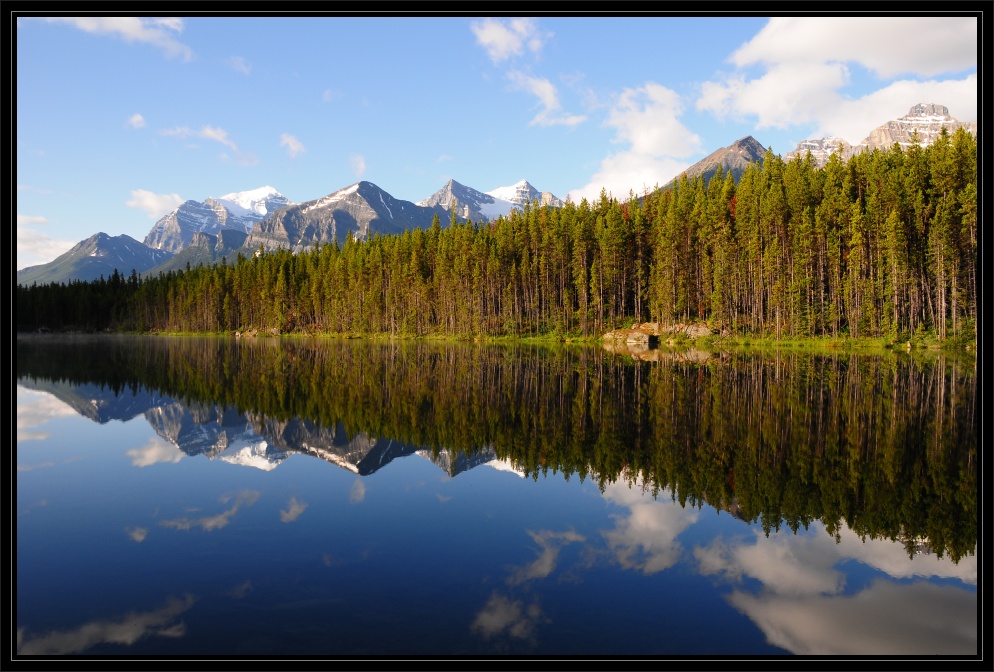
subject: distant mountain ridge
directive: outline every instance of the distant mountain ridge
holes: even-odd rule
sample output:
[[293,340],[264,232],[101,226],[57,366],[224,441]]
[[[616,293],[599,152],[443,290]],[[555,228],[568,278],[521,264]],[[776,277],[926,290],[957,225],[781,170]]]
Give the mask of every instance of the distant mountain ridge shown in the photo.
[[17,271],[16,280],[18,284],[27,286],[32,284],[67,283],[77,280],[89,282],[103,277],[109,279],[116,269],[121,275],[130,275],[132,268],[140,274],[172,257],[172,253],[152,248],[124,234],[114,237],[100,232],[80,242],[67,252],[47,264],[33,266]]
[[418,206],[429,207],[438,206],[451,213],[451,207],[455,208],[457,218],[476,221],[492,221],[501,216],[509,216],[513,210],[521,211],[527,206],[537,202],[541,205],[562,206],[565,202],[549,192],[540,192],[524,179],[509,187],[499,187],[489,192],[481,192],[451,179],[442,188],[431,196],[418,202]]
[[336,241],[342,245],[350,234],[357,239],[365,239],[375,233],[387,234],[400,233],[409,228],[429,228],[436,215],[443,221],[448,221],[448,213],[439,206],[425,207],[406,201],[398,200],[371,182],[361,181],[321,198],[281,209],[255,224],[244,245],[252,251],[261,246],[265,249],[287,248],[296,253],[315,246]]
[[[249,256],[260,247],[270,250],[282,247],[297,252],[336,240],[341,245],[349,235],[361,240],[376,234],[399,234],[408,228],[428,228],[436,215],[446,225],[454,206],[457,220],[488,221],[536,203],[560,208],[565,202],[549,192],[540,192],[525,180],[484,193],[451,179],[438,191],[417,203],[396,199],[373,183],[361,181],[317,199],[296,205],[270,186],[208,198],[201,202],[189,200],[156,222],[142,244],[127,236],[112,237],[102,233],[90,237],[53,261],[16,271],[16,283],[25,285],[78,280],[89,281],[110,276],[115,269],[126,276],[133,269],[142,275],[219,262],[224,258],[233,263],[239,253]],[[951,132],[962,126],[976,135],[977,122],[958,122],[943,105],[922,103],[912,106],[907,116],[881,124],[855,147],[838,138],[807,139],[783,157],[785,161],[810,151],[818,168],[840,147],[845,159],[864,149],[909,145],[915,132],[921,144],[930,144],[944,126]],[[690,178],[702,175],[707,182],[720,168],[737,180],[750,164],[763,162],[767,149],[752,136],[746,136],[696,162],[662,188],[669,188],[684,175]]]
[[254,190],[229,194],[218,198],[211,197],[202,202],[188,200],[157,221],[144,240],[145,245],[157,249],[175,253],[190,245],[196,232],[214,235],[225,229],[234,229],[249,233],[255,224],[280,208],[292,206],[292,202],[272,187],[267,186]]
[[540,192],[524,179],[508,187],[499,187],[486,193],[494,198],[510,202],[520,209],[537,201],[540,206],[546,206],[561,207],[565,202],[549,192]]
[[128,421],[142,415],[156,434],[190,457],[200,455],[234,464],[270,471],[294,454],[317,457],[361,476],[373,474],[395,459],[411,455],[418,455],[434,463],[451,477],[497,459],[492,448],[469,454],[441,449],[437,454],[404,441],[373,437],[365,433],[349,434],[341,422],[325,427],[297,417],[283,421],[240,411],[234,407],[212,404],[190,404],[143,388],[121,395],[105,385],[38,379],[22,379],[19,384],[29,389],[47,392],[69,406],[80,415],[100,424],[116,421]]
[[911,146],[915,137],[920,145],[925,146],[930,145],[939,135],[944,126],[950,134],[962,127],[972,134],[977,135],[977,122],[962,122],[951,116],[946,106],[933,103],[920,103],[911,107],[908,114],[895,120],[888,121],[874,129],[858,144],[851,145],[841,138],[833,137],[803,141],[793,150],[784,155],[784,161],[788,161],[797,156],[803,157],[809,150],[816,167],[823,167],[833,153],[841,151],[841,158],[846,159],[860,152],[876,149],[888,149],[896,143],[903,148]]

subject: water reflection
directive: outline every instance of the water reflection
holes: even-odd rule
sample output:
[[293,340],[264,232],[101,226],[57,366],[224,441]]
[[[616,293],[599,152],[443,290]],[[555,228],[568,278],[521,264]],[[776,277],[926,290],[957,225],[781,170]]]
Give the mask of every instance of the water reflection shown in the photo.
[[[864,541],[850,530],[844,530],[837,545],[826,535],[767,538],[757,533],[752,540],[718,540],[705,547],[693,549],[702,574],[714,575],[733,587],[727,600],[761,627],[769,642],[800,655],[886,655],[897,651],[907,655],[971,655],[977,653],[976,593],[956,586],[914,582],[898,582],[876,577],[865,586],[852,592],[846,588],[846,575],[838,566],[850,559],[870,565],[895,578],[955,578],[976,587],[976,563],[972,557],[957,564],[937,559],[924,562],[910,559],[892,544],[880,541]],[[744,588],[747,579],[758,581],[759,589]]]
[[218,499],[223,505],[230,502],[230,506],[221,513],[190,518],[185,515],[175,519],[163,520],[159,524],[164,527],[184,531],[199,528],[206,532],[222,529],[228,525],[242,506],[253,506],[261,495],[258,491],[245,491],[232,495],[223,495]]
[[[109,644],[145,651],[272,654],[872,655],[976,655],[977,647],[976,364],[936,357],[721,353],[647,362],[593,349],[580,350],[276,341],[238,344],[220,339],[114,339],[75,342],[68,357],[52,342],[18,343],[18,470],[19,554],[18,654],[106,651]],[[97,466],[78,479],[67,467],[84,452],[42,447],[60,424],[81,416],[103,427],[134,419],[151,430],[118,453],[134,480],[117,476],[107,495],[84,491]],[[214,592],[214,599],[183,598],[146,613],[94,617],[94,591],[135,590],[119,601],[155,603],[148,586],[173,594]],[[43,607],[76,592],[80,626],[67,626]],[[84,502],[92,521],[64,531],[56,519],[73,516],[73,501]],[[231,623],[224,638],[212,631],[217,622]]]
[[[51,338],[18,340],[17,373],[20,385],[50,392],[98,423],[144,415],[157,434],[188,455],[200,455],[269,470],[292,454],[305,453],[367,476],[398,458],[425,450],[451,475],[498,458],[533,477],[551,472],[595,478],[601,487],[619,480],[643,480],[654,493],[670,488],[682,504],[715,506],[772,530],[784,525],[795,531],[820,518],[833,535],[844,521],[868,536],[905,540],[909,554],[925,538],[935,552],[961,558],[976,545],[976,363],[937,356],[917,361],[905,354],[820,356],[806,353],[674,355],[672,361],[640,362],[590,349],[552,351],[539,348],[437,347],[420,344],[326,344],[307,341],[149,338],[76,340],[74,357],[59,356]],[[137,465],[182,459],[176,452],[157,443],[130,452]]]
[[71,630],[55,631],[39,635],[27,632],[24,628],[18,628],[16,646],[18,655],[29,656],[61,656],[83,652],[99,644],[107,643],[129,646],[147,637],[180,638],[186,634],[186,624],[176,618],[193,607],[196,600],[192,595],[185,595],[179,598],[171,596],[163,607],[143,612],[131,612],[116,619],[91,621]]

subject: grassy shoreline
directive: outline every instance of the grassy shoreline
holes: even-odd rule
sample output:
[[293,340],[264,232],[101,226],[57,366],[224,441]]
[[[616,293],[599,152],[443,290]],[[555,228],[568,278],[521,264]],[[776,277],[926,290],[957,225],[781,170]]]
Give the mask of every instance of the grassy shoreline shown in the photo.
[[[977,338],[952,338],[942,342],[930,335],[918,335],[913,338],[825,336],[779,338],[763,335],[713,335],[691,338],[684,334],[664,335],[659,336],[659,348],[677,348],[694,347],[711,350],[729,348],[788,349],[837,351],[864,350],[910,351],[917,350],[978,352]],[[292,332],[278,333],[262,330],[247,330],[243,332],[226,331],[222,332],[52,332],[52,335],[141,335],[183,337],[201,336],[255,338],[303,338],[337,340],[362,340],[378,342],[411,341],[450,343],[525,344],[544,345],[599,345],[606,342],[601,335],[565,335],[556,333],[520,335],[478,336],[442,334],[413,335],[409,334],[371,333]],[[36,334],[17,332],[18,337]]]

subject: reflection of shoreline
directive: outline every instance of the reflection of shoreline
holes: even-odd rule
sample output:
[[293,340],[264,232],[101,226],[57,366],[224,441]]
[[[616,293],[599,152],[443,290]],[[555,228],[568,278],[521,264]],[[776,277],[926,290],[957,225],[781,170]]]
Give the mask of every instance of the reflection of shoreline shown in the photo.
[[88,622],[72,630],[55,631],[33,637],[28,636],[26,628],[17,628],[17,655],[63,655],[80,653],[100,644],[109,644],[129,646],[146,637],[180,638],[186,634],[185,622],[175,620],[178,616],[191,608],[197,599],[188,594],[180,598],[170,597],[162,608],[145,612],[131,612],[117,619]]
[[[673,490],[681,503],[707,503],[770,530],[782,526],[797,530],[815,520],[825,520],[831,532],[845,520],[867,537],[908,538],[909,554],[920,550],[914,539],[930,538],[934,552],[961,557],[977,546],[977,513],[978,445],[975,364],[937,354],[932,361],[888,354],[758,351],[653,350],[669,359],[651,364],[609,354],[599,347],[569,348],[420,343],[330,342],[273,338],[264,346],[229,338],[132,338],[90,342],[89,349],[57,352],[37,344],[18,351],[18,374],[26,379],[96,380],[105,394],[133,395],[145,383],[195,407],[196,417],[163,412],[157,432],[176,441],[187,454],[204,453],[227,461],[264,467],[294,452],[309,453],[361,475],[373,473],[395,458],[420,450],[479,458],[483,446],[527,477],[559,473],[595,478],[600,488],[619,479],[643,478],[655,490]],[[223,430],[196,421],[216,413]],[[440,468],[451,474],[459,470],[459,457]],[[94,362],[118,363],[112,373]]]
[[679,349],[667,349],[655,347],[650,347],[645,345],[620,342],[605,341],[602,346],[605,351],[619,355],[625,355],[641,361],[662,362],[671,362],[704,363],[719,355],[695,348]]

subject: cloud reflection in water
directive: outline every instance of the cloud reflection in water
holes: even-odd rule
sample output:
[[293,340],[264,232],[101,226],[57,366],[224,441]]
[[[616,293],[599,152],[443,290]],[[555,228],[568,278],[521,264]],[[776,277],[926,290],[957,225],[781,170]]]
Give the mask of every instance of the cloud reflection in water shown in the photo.
[[82,652],[100,644],[132,645],[147,636],[175,638],[185,636],[186,628],[184,621],[175,622],[176,617],[191,608],[195,601],[194,596],[186,595],[181,598],[170,597],[162,608],[145,612],[131,612],[116,620],[92,621],[72,630],[55,631],[35,637],[28,637],[26,628],[17,628],[17,655],[64,655]]

